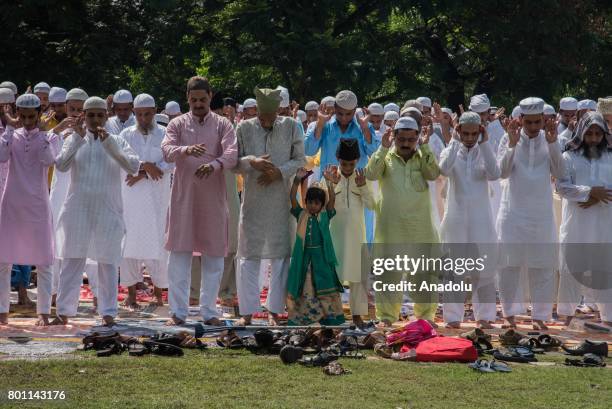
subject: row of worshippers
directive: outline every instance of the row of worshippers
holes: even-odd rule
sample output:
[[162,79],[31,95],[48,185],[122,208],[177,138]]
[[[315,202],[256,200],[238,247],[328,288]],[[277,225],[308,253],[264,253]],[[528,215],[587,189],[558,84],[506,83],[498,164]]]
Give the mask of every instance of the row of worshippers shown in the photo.
[[[165,130],[154,122],[156,110],[153,98],[143,93],[132,101],[128,91],[118,91],[113,99],[114,116],[107,121],[107,102],[77,89],[67,92],[67,112],[74,112],[46,133],[39,131],[40,99],[29,93],[17,98],[17,117],[3,114],[2,162],[9,162],[8,180],[2,198],[0,218],[3,233],[0,251],[3,281],[12,263],[39,266],[39,324],[47,324],[52,291],[57,290],[58,324],[76,314],[81,276],[87,262],[97,263],[97,290],[100,314],[109,325],[116,314],[117,265],[121,263],[123,274],[138,282],[143,261],[152,274],[156,288],[165,288],[169,280],[169,301],[174,325],[183,323],[187,317],[193,251],[201,254],[200,310],[204,321],[217,324],[216,298],[227,264],[229,242],[230,194],[232,168],[244,178],[239,216],[236,281],[243,324],[259,309],[259,274],[264,259],[272,273],[266,307],[273,323],[284,310],[287,292],[291,323],[340,321],[337,295],[340,281],[350,283],[350,306],[356,322],[367,313],[368,284],[358,261],[368,220],[366,209],[376,209],[375,243],[488,242],[555,243],[550,175],[555,177],[564,200],[580,191],[575,209],[601,209],[595,220],[609,220],[606,172],[594,172],[599,179],[583,186],[564,164],[574,151],[593,153],[593,157],[582,154],[588,165],[606,162],[610,100],[600,100],[602,114],[582,114],[562,159],[555,119],[544,117],[544,101],[532,97],[520,102],[521,116],[500,122],[498,109],[492,113],[486,95],[475,96],[454,129],[451,114],[425,98],[408,102],[381,136],[370,119],[377,111],[357,116],[357,97],[350,91],[339,92],[329,110],[327,100],[320,103],[315,120],[303,135],[303,125],[291,118],[291,111],[281,113],[284,90],[256,90],[256,118],[241,119],[236,127],[226,118],[210,112],[212,92],[206,79],[191,78],[186,89],[191,111],[174,119]],[[544,254],[545,260],[520,259],[511,254],[515,246],[500,252],[499,288],[504,316],[510,321],[525,309],[520,270],[526,267],[534,319],[542,329],[551,312],[555,256]],[[292,226],[289,220],[288,194],[293,200],[292,179],[303,181],[304,154],[319,154],[325,180],[330,181],[322,197],[313,185],[303,194],[308,218],[292,211],[298,219],[296,241],[305,245],[298,257],[289,257]],[[495,276],[493,267],[487,276],[475,278],[473,302],[479,326],[488,326],[495,318]],[[45,210],[45,169],[54,163],[57,169],[51,191],[53,199],[58,174],[68,175],[57,218]],[[397,319],[402,297],[401,292],[376,293],[377,316],[387,323]],[[439,175],[449,177],[439,238],[432,196]],[[495,229],[489,198],[498,177],[505,180]],[[433,321],[437,301],[432,298],[415,304],[415,316]],[[444,303],[445,320],[453,325],[463,320],[463,303]],[[573,282],[565,286],[573,291],[566,314],[570,316],[583,288]],[[9,290],[2,294],[1,317],[6,322]],[[581,230],[563,217],[562,232]],[[0,103],[9,104],[14,94],[2,90]],[[337,211],[329,206],[330,189],[336,193]],[[118,123],[125,128],[119,136],[107,127]],[[39,200],[25,200],[35,208],[22,207],[27,193]],[[122,103],[130,105],[126,115],[119,119]],[[602,319],[610,322],[609,311],[603,306]],[[171,195],[169,174],[175,166]],[[165,223],[165,203],[169,203],[167,227]],[[39,215],[36,224],[30,221],[31,214]],[[600,234],[591,240],[606,243]],[[384,280],[397,281],[390,272]],[[305,297],[312,290],[318,297]],[[436,156],[435,145],[443,146]]]

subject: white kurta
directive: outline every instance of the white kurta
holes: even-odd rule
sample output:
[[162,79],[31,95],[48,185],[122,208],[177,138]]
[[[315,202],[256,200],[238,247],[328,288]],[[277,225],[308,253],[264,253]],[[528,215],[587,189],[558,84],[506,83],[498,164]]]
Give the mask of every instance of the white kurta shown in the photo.
[[119,135],[123,130],[128,128],[136,124],[135,116],[131,113],[130,116],[125,122],[120,121],[120,119],[116,116],[111,117],[106,121],[105,127],[109,133],[115,135]]
[[336,216],[332,218],[330,225],[330,231],[336,256],[338,262],[337,271],[340,281],[360,282],[362,278],[362,271],[361,260],[363,243],[366,243],[364,217],[364,208],[375,210],[375,201],[369,180],[364,186],[358,187],[355,181],[355,172],[348,178],[341,174],[341,180],[335,187],[336,198],[335,202]]
[[123,207],[121,195],[121,168],[130,173],[138,172],[139,165],[138,157],[124,139],[112,134],[103,142],[95,138],[88,130],[84,138],[73,132],[65,141],[62,150],[56,161],[56,169],[61,172],[70,171],[71,178],[68,194],[59,216],[57,235],[61,258],[90,258],[104,264],[118,264],[122,256],[122,242],[125,232],[125,226],[123,218]]
[[[60,211],[66,199],[70,183],[70,172],[53,172],[53,175],[50,190],[50,201],[54,226],[55,231],[56,230],[59,217]],[[61,133],[60,138],[58,137],[59,149],[62,150],[65,139],[73,132],[72,128]],[[56,254],[59,254],[59,248],[56,246]]]
[[[551,175],[559,179],[563,174],[563,161],[558,143],[548,143],[542,130],[537,137],[530,139],[522,130],[518,144],[512,148],[508,148],[508,136],[504,135],[500,144],[497,158],[501,173],[501,178],[509,180],[503,185],[502,199],[497,220],[497,229],[500,246],[500,266],[521,266],[539,268],[556,268],[558,262],[554,244],[557,240],[552,199]],[[538,246],[538,244],[548,244],[548,246]]]
[[172,165],[164,162],[161,147],[161,143],[165,135],[165,128],[154,123],[154,129],[145,135],[134,125],[122,131],[120,135],[129,145],[137,155],[141,163],[148,162],[153,163],[164,172],[162,179],[156,181],[149,178],[142,179],[131,187],[125,182],[126,172],[121,171],[122,183],[123,211],[126,228],[126,232],[123,257],[141,260],[166,260],[166,252],[164,248],[166,219],[170,198]]
[[[487,132],[489,136],[489,143],[494,155],[496,156],[498,151],[499,145],[505,132],[499,120],[491,121],[487,126]],[[489,181],[489,186],[490,200],[493,218],[493,220],[496,220],[501,202],[502,188],[502,184],[500,180]]]

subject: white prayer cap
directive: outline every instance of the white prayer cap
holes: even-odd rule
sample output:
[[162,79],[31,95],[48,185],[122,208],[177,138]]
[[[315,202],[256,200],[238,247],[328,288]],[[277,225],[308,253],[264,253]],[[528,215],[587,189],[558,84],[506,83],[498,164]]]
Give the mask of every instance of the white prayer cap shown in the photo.
[[79,88],[74,88],[69,91],[68,92],[66,96],[66,100],[76,100],[83,101],[87,100],[88,96],[88,94],[83,90]]
[[426,97],[418,97],[416,100],[420,103],[421,103],[423,107],[427,107],[431,108],[432,106],[432,102],[430,98]]
[[459,119],[459,125],[468,124],[475,124],[479,125],[481,124],[481,120],[480,115],[476,112],[472,111],[468,111],[463,113]]
[[305,111],[314,110],[318,110],[319,108],[319,104],[315,101],[308,101],[305,106]]
[[590,110],[595,111],[597,108],[597,104],[594,100],[588,99],[583,99],[585,100],[580,100],[577,105],[577,109],[580,110]]
[[39,82],[34,86],[33,91],[35,93],[45,93],[49,94],[50,92],[51,87],[45,82]]
[[134,108],[155,108],[156,104],[154,99],[151,95],[144,93],[136,96],[134,100]]
[[449,108],[448,107],[444,107],[440,109],[442,110],[441,111],[445,113],[447,113],[447,114],[452,116],[453,115],[453,111]]
[[384,106],[384,111],[386,112],[393,111],[398,113],[399,115],[400,111],[400,107],[397,104],[393,103],[389,103]]
[[400,115],[402,117],[410,112],[416,113],[419,117],[422,117],[422,113],[421,112],[418,108],[410,106],[409,107],[405,107],[401,110]]
[[17,86],[12,82],[10,81],[5,81],[1,83],[0,84],[0,88],[7,88],[12,90],[13,92],[13,94],[17,94],[18,92]]
[[332,96],[325,96],[321,101],[321,105],[328,106],[333,106],[335,103],[335,98]]
[[514,107],[511,113],[511,118],[516,119],[520,117],[521,113],[521,107],[517,105],[517,106]]
[[399,119],[399,115],[397,112],[393,111],[386,111],[384,115],[384,121],[391,120],[397,120]]
[[384,115],[384,109],[382,105],[378,103],[373,103],[368,106],[368,110],[371,115]]
[[131,93],[128,90],[122,89],[116,92],[113,97],[113,103],[131,103],[133,102],[133,98]]
[[603,115],[607,115],[612,114],[612,98],[608,97],[606,98],[599,98],[598,101],[597,110]]
[[470,110],[477,113],[481,113],[487,111],[490,107],[490,100],[486,94],[479,94],[471,97],[469,107]]
[[244,101],[243,106],[245,109],[248,108],[252,108],[257,106],[257,104],[256,100],[252,98],[249,98]]
[[288,89],[284,87],[279,85],[276,89],[282,91],[280,92],[281,100],[279,107],[281,108],[285,108],[289,107],[290,103],[290,97]]
[[548,104],[546,104],[544,105],[544,109],[543,111],[544,115],[554,115],[556,114],[555,110],[553,106]]
[[361,108],[357,108],[355,114],[358,118],[362,118],[366,115],[365,114]]
[[302,110],[298,110],[297,113],[297,118],[299,121],[300,122],[304,122],[307,120],[307,116],[306,112]]
[[175,101],[170,101],[166,103],[165,108],[164,110],[167,115],[177,115],[181,114],[180,105]]
[[544,102],[541,98],[533,97],[529,97],[520,101],[519,105],[521,110],[521,115],[532,115],[543,114]]
[[409,117],[402,117],[398,119],[395,123],[394,128],[394,130],[406,129],[419,130],[418,124],[414,118],[407,116]]
[[58,87],[53,87],[50,89],[49,96],[49,102],[52,103],[64,103],[66,102],[67,92],[64,88]]
[[40,107],[40,99],[34,94],[24,94],[20,96],[19,96],[16,101],[16,106],[20,108],[36,108]]
[[84,104],[83,109],[83,110],[94,109],[101,109],[106,110],[107,108],[107,104],[105,100],[101,98],[96,96],[92,96],[87,99]]
[[578,109],[577,104],[578,106],[578,102],[575,98],[571,97],[565,97],[560,100],[559,107],[560,110],[565,110],[574,111]]
[[358,103],[356,95],[352,91],[348,90],[342,90],[336,95],[335,99],[335,103],[341,108],[348,110],[352,110],[356,108]]
[[244,109],[243,105],[242,104],[238,104],[237,108],[237,112],[240,113],[242,113]]
[[163,114],[159,113],[161,114],[156,114],[154,120],[155,118],[155,122],[159,124],[168,125],[170,119],[167,114]]
[[15,95],[11,89],[7,88],[0,88],[0,104],[11,104],[15,102]]

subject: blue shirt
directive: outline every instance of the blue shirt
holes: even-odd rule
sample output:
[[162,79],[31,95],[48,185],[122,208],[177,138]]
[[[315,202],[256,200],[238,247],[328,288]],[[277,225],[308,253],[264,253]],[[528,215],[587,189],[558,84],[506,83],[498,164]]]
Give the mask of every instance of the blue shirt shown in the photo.
[[357,168],[365,168],[368,162],[368,157],[374,153],[378,148],[380,142],[376,140],[374,127],[369,123],[369,128],[371,136],[371,143],[367,143],[359,124],[355,116],[343,134],[335,116],[324,125],[320,138],[316,140],[315,136],[316,126],[309,127],[305,137],[305,155],[314,157],[321,148],[320,164],[321,172],[329,165],[337,165],[336,151],[341,138],[359,139],[360,158],[357,164]]

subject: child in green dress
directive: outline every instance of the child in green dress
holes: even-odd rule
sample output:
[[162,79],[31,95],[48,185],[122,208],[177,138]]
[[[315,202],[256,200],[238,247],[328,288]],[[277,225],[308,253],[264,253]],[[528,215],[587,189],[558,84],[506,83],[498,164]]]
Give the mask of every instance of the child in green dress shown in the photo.
[[[344,291],[336,273],[337,262],[329,230],[330,219],[335,215],[334,203],[335,197],[333,186],[328,186],[327,192],[320,187],[312,186],[307,190],[304,202],[306,209],[302,209],[298,203],[296,196],[299,187],[302,180],[308,177],[308,172],[303,168],[298,170],[292,186],[290,196],[292,208],[291,212],[297,219],[296,241],[293,249],[289,271],[287,304],[288,310],[288,325],[309,325],[317,322],[323,325],[337,325],[345,322],[340,293]],[[330,168],[324,172],[331,172]]]

